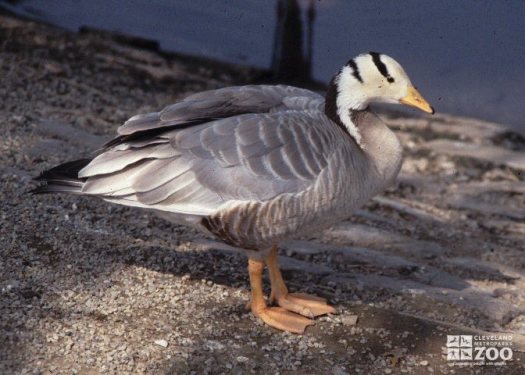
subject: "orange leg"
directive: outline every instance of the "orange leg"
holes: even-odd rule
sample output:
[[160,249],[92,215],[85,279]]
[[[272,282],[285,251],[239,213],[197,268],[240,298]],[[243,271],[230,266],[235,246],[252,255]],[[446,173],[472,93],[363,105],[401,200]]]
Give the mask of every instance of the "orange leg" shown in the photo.
[[279,267],[277,257],[277,247],[274,246],[265,261],[269,269],[269,273],[271,282],[271,290],[270,301],[271,303],[275,301],[279,306],[289,311],[311,318],[330,313],[336,313],[336,309],[327,304],[325,299],[322,298],[301,293],[289,293],[282,277]]
[[250,305],[252,313],[261,319],[267,324],[273,327],[281,330],[299,334],[303,333],[306,327],[314,323],[313,321],[280,307],[268,307],[264,299],[262,283],[262,277],[264,269],[264,262],[252,259],[249,259],[249,273],[251,288],[251,298]]

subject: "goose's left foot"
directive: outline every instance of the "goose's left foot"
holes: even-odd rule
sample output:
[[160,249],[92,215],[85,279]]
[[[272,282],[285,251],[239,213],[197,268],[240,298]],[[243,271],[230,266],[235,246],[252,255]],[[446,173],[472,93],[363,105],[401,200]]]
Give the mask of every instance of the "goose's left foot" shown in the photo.
[[289,293],[283,279],[278,265],[277,256],[277,247],[274,246],[265,261],[269,271],[271,283],[271,288],[270,303],[276,302],[281,307],[287,310],[304,316],[309,318],[313,318],[317,316],[328,314],[335,314],[336,312],[335,308],[327,304],[324,298],[319,297],[302,293]]
[[273,298],[278,305],[286,310],[294,312],[309,318],[313,318],[319,316],[327,314],[334,314],[337,312],[335,308],[327,304],[325,299],[320,297],[315,296],[302,293],[288,293],[284,294],[281,294]]

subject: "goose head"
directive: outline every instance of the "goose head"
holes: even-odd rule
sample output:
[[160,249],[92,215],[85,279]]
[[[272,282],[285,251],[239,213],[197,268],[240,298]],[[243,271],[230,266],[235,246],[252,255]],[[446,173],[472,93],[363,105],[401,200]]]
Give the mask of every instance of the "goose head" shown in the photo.
[[358,55],[350,61],[332,78],[326,96],[325,113],[334,121],[348,130],[350,134],[359,142],[356,126],[359,124],[353,124],[352,117],[355,112],[365,110],[372,102],[402,104],[417,108],[425,112],[433,114],[434,109],[422,96],[412,84],[408,76],[400,64],[392,58],[386,55],[373,52]]

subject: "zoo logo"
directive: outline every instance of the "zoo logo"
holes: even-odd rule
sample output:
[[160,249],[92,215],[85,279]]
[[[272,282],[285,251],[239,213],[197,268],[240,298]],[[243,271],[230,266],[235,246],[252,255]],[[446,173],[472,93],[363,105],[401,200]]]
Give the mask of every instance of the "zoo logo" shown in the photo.
[[464,361],[468,364],[468,361],[479,361],[481,365],[487,361],[503,361],[503,363],[512,359],[513,355],[512,347],[510,348],[512,337],[507,336],[499,337],[463,335],[447,335],[447,361]]

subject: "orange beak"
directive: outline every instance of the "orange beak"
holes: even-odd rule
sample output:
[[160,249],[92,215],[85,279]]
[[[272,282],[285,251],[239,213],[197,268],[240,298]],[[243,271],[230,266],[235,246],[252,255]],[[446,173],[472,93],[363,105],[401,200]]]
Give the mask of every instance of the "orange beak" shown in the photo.
[[427,113],[433,114],[436,112],[431,105],[426,101],[415,87],[409,86],[408,90],[408,94],[403,98],[399,100],[400,103],[417,108]]

